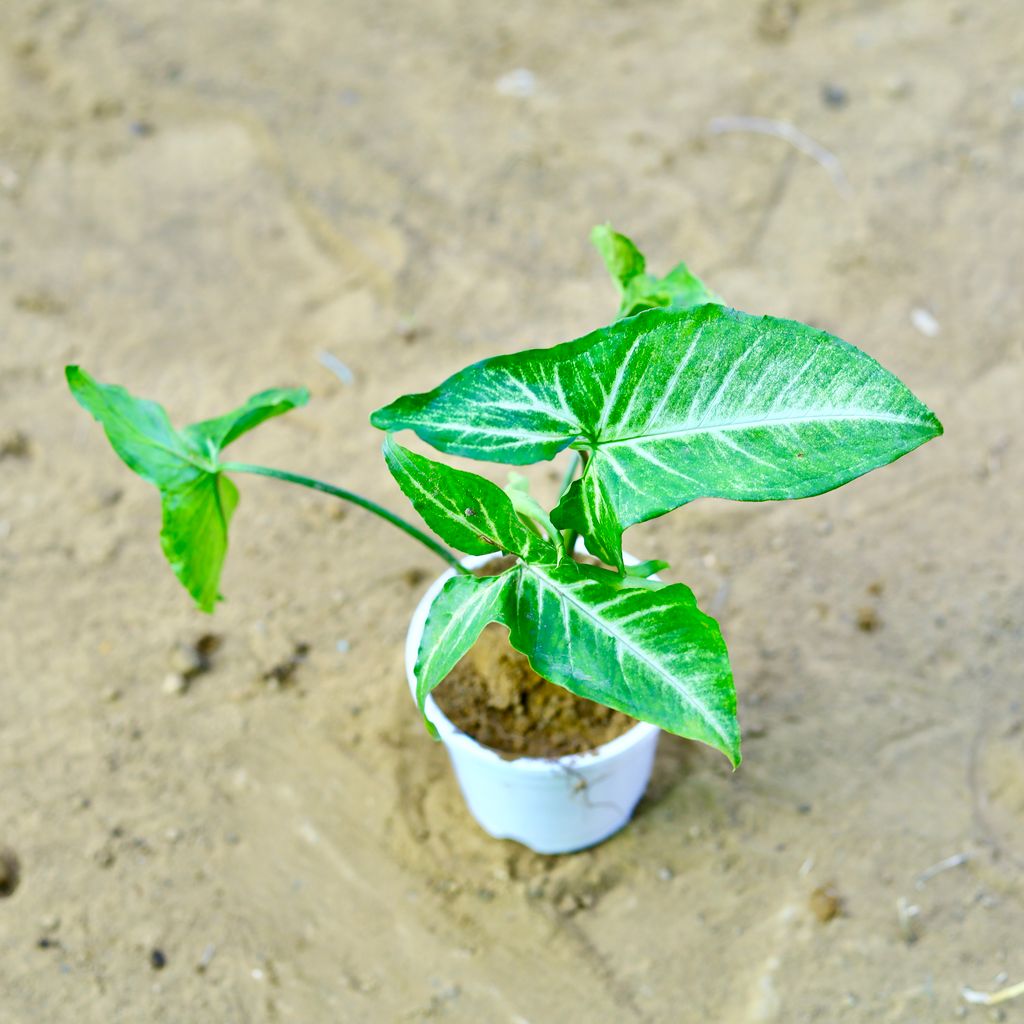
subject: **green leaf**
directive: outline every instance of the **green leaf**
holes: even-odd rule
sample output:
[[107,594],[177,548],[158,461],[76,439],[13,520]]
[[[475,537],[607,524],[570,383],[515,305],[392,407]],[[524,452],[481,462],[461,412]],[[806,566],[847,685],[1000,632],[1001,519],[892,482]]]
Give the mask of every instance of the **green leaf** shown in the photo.
[[[422,713],[427,696],[442,682],[473,645],[486,625],[504,617],[505,590],[513,576],[507,573],[498,576],[479,578],[472,575],[456,575],[447,581],[429,609],[416,661],[417,700]],[[432,735],[437,735],[435,727],[425,718]]]
[[661,571],[669,567],[669,563],[661,560],[647,560],[640,562],[624,566],[624,571],[626,576],[639,579],[646,579],[652,575]]
[[549,537],[561,544],[561,536],[552,523],[548,513],[530,492],[528,478],[511,470],[508,475],[508,483],[504,489],[519,516],[540,535]]
[[161,547],[170,566],[203,611],[211,612],[220,599],[219,581],[228,546],[228,528],[239,498],[237,489],[229,478],[222,473],[204,473],[187,484],[161,489],[162,513]]
[[603,259],[609,272],[622,292],[628,285],[637,276],[644,274],[646,267],[645,257],[628,237],[613,230],[609,224],[595,226],[591,233],[591,241]]
[[450,579],[430,609],[416,665],[417,693],[422,707],[428,693],[443,680],[491,620],[507,626],[512,646],[527,656],[535,672],[575,693],[685,737],[706,743],[725,753],[735,767],[741,759],[735,695],[727,654],[717,623],[699,611],[691,591],[679,583],[658,588],[626,586],[615,573],[565,560],[559,564],[521,561],[499,576],[478,580],[469,576]]
[[598,225],[593,230],[590,238],[601,255],[620,292],[619,318],[627,317],[649,308],[664,307],[684,309],[707,303],[721,303],[720,297],[706,287],[700,279],[690,271],[685,263],[680,263],[661,279],[645,272],[646,266],[645,258],[629,238],[612,230],[610,225]]
[[203,611],[210,612],[219,598],[219,580],[228,545],[228,527],[238,500],[238,491],[219,469],[219,450],[267,419],[304,404],[309,398],[305,389],[276,389],[260,393],[229,414],[176,430],[160,404],[133,396],[121,386],[101,384],[77,366],[67,366],[66,377],[73,396],[102,425],[114,450],[132,470],[160,489],[162,507],[161,546],[172,569]]
[[690,310],[651,309],[567,344],[488,359],[456,374],[430,393],[403,397],[373,415],[372,422],[390,430],[410,428],[440,450],[474,458],[518,465],[549,458],[570,445],[586,454],[586,467],[551,515],[555,527],[581,532],[591,551],[610,564],[621,567],[621,531],[702,496],[752,501],[806,497],[827,491],[897,459],[943,431],[936,417],[898,380],[865,353],[827,333],[793,321],[751,316],[710,303]]
[[521,557],[555,557],[555,547],[532,532],[520,519],[509,496],[498,486],[475,474],[451,468],[405,449],[388,437],[384,445],[385,461],[396,481],[430,528],[447,543],[468,554],[480,554],[501,551]]
[[309,394],[307,389],[278,389],[269,389],[252,396],[246,403],[224,416],[199,422],[185,427],[182,433],[193,440],[202,448],[220,450],[226,447],[239,437],[269,419],[306,404]]
[[537,673],[573,692],[684,737],[703,742],[722,751],[736,767],[740,760],[740,737],[736,714],[736,701],[726,648],[716,622],[698,610],[692,591],[680,583],[655,589],[622,587],[616,574],[595,567],[566,561],[556,566],[520,564],[515,604],[506,621],[512,646],[526,655]]

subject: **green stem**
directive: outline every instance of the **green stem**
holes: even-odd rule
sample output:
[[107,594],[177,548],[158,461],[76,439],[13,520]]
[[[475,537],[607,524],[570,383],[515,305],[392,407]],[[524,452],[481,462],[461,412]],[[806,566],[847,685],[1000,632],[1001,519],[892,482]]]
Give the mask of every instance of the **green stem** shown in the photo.
[[574,479],[582,460],[579,452],[573,452],[572,458],[564,476],[559,494],[560,498],[568,490]]
[[[578,451],[573,453],[572,458],[564,476],[560,492],[560,497],[564,495],[571,485],[582,462],[582,455]],[[569,558],[573,557],[577,536],[576,530],[567,530],[563,532],[564,549]]]
[[220,465],[222,470],[270,477],[309,488],[355,504],[387,521],[421,543],[447,562],[460,574],[469,574],[469,570],[462,565],[457,556],[424,532],[382,506],[358,494],[313,478],[277,469],[256,465],[231,462]]

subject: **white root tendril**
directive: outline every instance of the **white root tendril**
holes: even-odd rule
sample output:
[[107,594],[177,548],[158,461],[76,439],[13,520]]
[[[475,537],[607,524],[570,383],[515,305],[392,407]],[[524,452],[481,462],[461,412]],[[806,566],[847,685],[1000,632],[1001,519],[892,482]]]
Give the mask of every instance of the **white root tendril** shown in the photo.
[[919,890],[923,889],[926,882],[937,875],[965,864],[969,861],[970,857],[968,853],[958,853],[942,860],[926,869],[919,875],[914,886]]
[[709,122],[708,129],[712,134],[747,132],[772,136],[788,142],[823,167],[830,176],[838,192],[846,199],[853,191],[839,158],[821,144],[788,122],[756,116],[724,116],[714,118]]
[[1024,995],[1024,981],[992,993],[984,993],[965,986],[961,990],[962,996],[966,1002],[977,1005],[992,1006],[1015,998]]

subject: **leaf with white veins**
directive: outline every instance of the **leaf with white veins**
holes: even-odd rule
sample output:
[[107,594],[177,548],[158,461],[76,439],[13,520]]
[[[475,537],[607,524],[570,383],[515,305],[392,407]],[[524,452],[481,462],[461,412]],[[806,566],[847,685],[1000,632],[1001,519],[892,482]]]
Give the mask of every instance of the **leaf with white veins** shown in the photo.
[[[429,610],[416,664],[417,696],[421,704],[473,644],[488,621],[507,626],[512,646],[526,655],[539,675],[575,693],[723,751],[735,765],[740,757],[735,695],[726,650],[717,624],[699,610],[687,587],[621,577],[609,571],[563,559],[555,546],[540,540],[518,520],[509,498],[491,482],[406,451],[389,440],[385,449],[393,474],[430,525],[452,545],[514,552],[520,560],[499,575],[482,579],[465,576],[450,579]],[[464,506],[472,507],[474,514],[467,519]]]
[[498,486],[478,475],[455,469],[416,454],[395,443],[389,436],[384,443],[384,455],[388,467],[398,484],[427,524],[447,543],[461,551],[471,554],[483,554],[500,551],[521,556],[554,557],[554,546],[539,537],[524,524],[518,515],[509,496]]
[[619,578],[607,570],[567,561],[557,566],[520,565],[514,611],[507,620],[512,646],[527,655],[536,672],[572,692],[691,739],[706,743],[724,752],[735,767],[740,761],[740,737],[736,714],[736,701],[726,648],[717,623],[698,609],[691,590],[680,583],[653,589],[623,586]]
[[551,515],[555,527],[580,531],[592,552],[621,567],[621,531],[702,496],[751,501],[806,497],[828,491],[904,455],[943,431],[937,419],[899,380],[862,351],[827,333],[793,321],[751,316],[710,303],[687,311],[652,309],[560,346],[488,359],[454,375],[432,392],[404,397],[372,415],[373,424],[391,430],[408,427],[443,452],[520,465],[551,457],[570,445],[586,454],[585,470]]
[[[431,605],[426,620],[415,667],[418,706],[422,712],[426,698],[433,689],[442,682],[473,645],[486,624],[502,620],[506,587],[511,577],[504,575],[481,578],[471,575],[457,575],[448,580]],[[436,736],[435,726],[426,719],[430,732]]]

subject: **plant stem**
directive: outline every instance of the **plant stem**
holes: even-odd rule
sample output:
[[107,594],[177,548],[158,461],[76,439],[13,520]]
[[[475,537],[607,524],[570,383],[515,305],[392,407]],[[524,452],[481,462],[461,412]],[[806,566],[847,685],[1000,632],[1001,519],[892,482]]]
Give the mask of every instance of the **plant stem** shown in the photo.
[[[564,476],[560,492],[560,497],[564,495],[572,483],[583,460],[580,452],[574,452],[572,458]],[[577,533],[573,530],[565,530],[562,536],[566,554],[571,560],[573,556],[577,538]]]
[[564,476],[559,494],[561,496],[565,494],[574,479],[582,460],[579,452],[573,452],[572,458]]
[[222,470],[270,477],[309,488],[355,504],[387,521],[421,543],[447,562],[460,574],[469,574],[469,570],[465,568],[454,554],[429,535],[377,503],[348,490],[312,478],[282,470],[257,465],[231,462],[220,464]]

